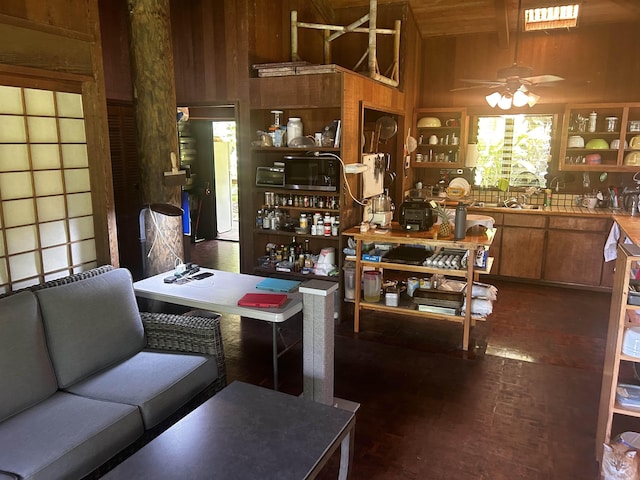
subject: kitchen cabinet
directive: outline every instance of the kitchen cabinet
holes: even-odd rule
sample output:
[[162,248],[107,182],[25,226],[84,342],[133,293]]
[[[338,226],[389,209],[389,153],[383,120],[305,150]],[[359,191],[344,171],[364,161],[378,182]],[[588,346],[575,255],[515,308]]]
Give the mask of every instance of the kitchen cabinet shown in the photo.
[[503,216],[503,222],[500,255],[500,265],[498,271],[498,275],[529,279],[541,279],[542,263],[545,244],[547,221],[547,216],[516,213],[510,214],[506,213]]
[[[630,283],[640,268],[640,248],[635,244],[619,244],[611,302],[598,418],[595,443],[596,460],[602,462],[603,443],[608,443],[610,439],[627,430],[639,431],[640,425],[640,409],[622,405],[615,396],[619,384],[638,384],[635,375],[635,365],[640,359],[640,355],[635,350],[634,343],[624,344],[625,334],[629,328],[640,326],[640,306],[632,305]],[[633,304],[639,297],[633,297]]]
[[492,272],[499,272],[501,251],[503,227],[504,221],[504,214],[491,210],[484,211],[474,209],[472,213],[474,214],[488,216],[494,218],[494,227],[496,230],[494,234],[493,240],[488,252],[489,257],[493,258]]
[[[640,163],[640,153],[630,147],[633,137],[640,135],[640,103],[604,103],[600,104],[571,104],[566,106],[560,144],[559,165],[559,170],[600,171],[636,171]],[[606,148],[590,148],[589,141],[603,140]],[[589,131],[589,116],[592,112],[596,114],[595,130]],[[601,160],[591,160],[591,155],[600,155]],[[617,120],[609,122],[613,117]]]
[[604,262],[603,257],[603,248],[611,226],[611,220],[603,218],[568,217],[550,216],[549,219],[547,241],[544,265],[543,280],[566,283],[578,283],[582,285],[599,286],[602,278]]
[[[456,168],[464,166],[464,158],[467,141],[468,119],[466,108],[418,108],[415,112],[415,136],[418,141],[418,146],[411,159],[411,167],[418,168]],[[422,123],[430,123],[427,119],[437,119],[436,124],[426,126]]]
[[[374,231],[361,232],[358,226],[345,231],[343,235],[353,237],[356,243],[355,266],[355,285],[360,286],[364,268],[383,271],[383,276],[387,276],[390,272],[416,276],[440,274],[461,279],[469,284],[481,273],[490,272],[493,259],[487,259],[487,266],[481,269],[474,267],[474,260],[469,260],[465,268],[456,269],[391,262],[369,261],[363,259],[363,244],[384,242],[396,245],[404,245],[421,246],[438,251],[442,249],[452,249],[467,250],[469,259],[474,259],[478,248],[489,248],[493,240],[493,232],[475,236],[468,236],[461,240],[452,240],[434,238],[437,227],[427,231],[407,231],[395,222],[386,234]],[[411,302],[411,297],[402,295],[397,306],[389,306],[385,304],[383,295],[380,302],[365,302],[359,287],[355,291],[354,322],[354,332],[359,332],[361,311],[366,310],[424,318],[433,318],[462,324],[463,330],[462,349],[468,350],[470,330],[476,319],[472,318],[470,309],[472,289],[466,288],[465,298],[467,308],[459,315],[421,311]]]

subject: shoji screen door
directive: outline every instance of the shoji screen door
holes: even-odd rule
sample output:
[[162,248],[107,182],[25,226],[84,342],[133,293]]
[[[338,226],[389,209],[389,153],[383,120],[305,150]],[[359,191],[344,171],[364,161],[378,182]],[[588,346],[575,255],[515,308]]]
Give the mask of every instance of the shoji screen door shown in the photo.
[[95,240],[82,98],[81,94],[0,85],[0,292],[6,292],[96,266]]

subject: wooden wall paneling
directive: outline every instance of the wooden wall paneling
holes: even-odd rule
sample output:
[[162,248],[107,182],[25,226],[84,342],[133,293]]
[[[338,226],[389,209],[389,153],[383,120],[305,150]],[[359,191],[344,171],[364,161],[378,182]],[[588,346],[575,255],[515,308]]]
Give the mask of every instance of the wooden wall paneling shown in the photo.
[[[65,36],[94,38],[93,26],[87,22],[88,13],[94,8],[95,0],[79,0],[75,1],[63,0],[48,1],[36,0],[3,0],[0,6],[0,14],[23,20],[31,24],[31,28],[52,31],[57,29],[69,31]],[[0,23],[4,23],[4,18]]]
[[59,71],[92,77],[91,43],[85,40],[64,36],[46,31],[40,31],[5,23],[0,23],[0,63],[35,68],[52,71]]
[[[640,92],[629,79],[637,77],[640,68],[637,63],[629,59],[628,53],[640,49],[640,30],[631,24],[608,24],[578,28],[567,32],[535,33],[521,34],[517,63],[533,67],[534,75],[549,73],[563,76],[567,80],[549,88],[539,87],[538,93],[542,96],[540,104],[553,103],[594,103],[620,101],[629,102],[638,100]],[[498,69],[512,65],[514,41],[509,49],[501,49],[498,45],[496,36],[492,34],[471,34],[456,37],[428,38],[423,41],[422,94],[418,102],[422,106],[486,106],[484,96],[491,90],[481,88],[452,92],[451,88],[464,86],[460,78],[485,79],[496,79]]]
[[103,66],[107,99],[119,101],[133,101],[133,90],[132,86],[129,47],[129,36],[127,0],[98,0],[99,8]]
[[171,19],[176,91],[176,96],[181,104],[206,100],[218,100],[227,99],[226,57],[227,51],[227,41],[225,35],[225,21],[231,21],[225,10],[225,2],[214,2],[200,0],[187,3],[176,0],[171,0]]

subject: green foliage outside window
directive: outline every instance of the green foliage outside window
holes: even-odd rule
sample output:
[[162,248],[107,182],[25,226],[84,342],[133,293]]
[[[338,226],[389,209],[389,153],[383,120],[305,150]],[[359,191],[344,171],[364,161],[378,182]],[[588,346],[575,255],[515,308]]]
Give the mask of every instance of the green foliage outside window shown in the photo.
[[481,116],[476,118],[478,155],[475,184],[485,187],[496,187],[500,179],[504,178],[508,180],[511,187],[546,187],[546,176],[551,156],[551,146],[553,126],[553,115],[515,115]]

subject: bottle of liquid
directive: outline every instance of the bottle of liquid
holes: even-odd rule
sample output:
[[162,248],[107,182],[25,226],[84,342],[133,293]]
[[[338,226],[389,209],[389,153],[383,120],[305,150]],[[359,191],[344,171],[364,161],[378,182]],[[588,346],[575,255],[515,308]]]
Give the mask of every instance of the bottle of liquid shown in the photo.
[[273,147],[284,147],[284,131],[283,127],[280,122],[280,116],[284,111],[274,110],[270,112],[274,114],[274,122],[269,128],[269,133],[273,140]]
[[467,211],[466,207],[463,202],[459,202],[456,208],[455,216],[454,239],[459,240],[466,238],[466,234],[467,226],[466,228],[467,218]]

